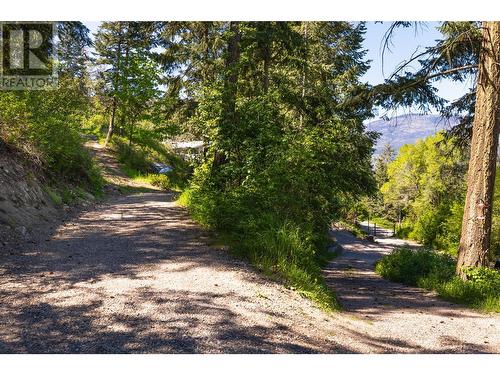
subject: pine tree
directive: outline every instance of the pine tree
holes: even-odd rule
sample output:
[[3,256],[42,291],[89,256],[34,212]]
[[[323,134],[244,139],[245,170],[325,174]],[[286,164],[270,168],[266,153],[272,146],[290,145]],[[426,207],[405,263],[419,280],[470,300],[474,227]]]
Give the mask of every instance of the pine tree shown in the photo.
[[125,128],[127,119],[131,121],[128,131],[130,143],[133,130],[133,125],[140,111],[156,94],[159,81],[159,73],[155,66],[156,62],[152,58],[151,49],[155,47],[157,40],[156,35],[159,24],[152,22],[103,22],[96,36],[95,47],[98,56],[96,63],[103,67],[102,76],[104,93],[110,100],[109,106],[110,114],[109,125],[105,145],[110,141],[115,129],[117,111],[121,111],[119,124],[122,132]]
[[[399,106],[418,106],[425,111],[433,107],[440,109],[443,115],[449,117],[456,115],[460,116],[460,122],[450,133],[461,139],[463,144],[471,144],[466,200],[457,267],[457,273],[464,278],[463,267],[486,265],[490,242],[492,195],[495,176],[496,157],[498,150],[499,107],[498,103],[499,77],[498,60],[500,55],[499,22],[445,22],[439,27],[445,38],[401,66],[385,83],[374,88],[372,92],[372,97],[376,103],[387,108]],[[447,77],[461,82],[471,75],[477,75],[476,88],[449,105],[437,95],[431,82]],[[418,59],[422,67],[416,72],[409,72],[404,70],[409,63]],[[392,26],[391,30],[398,26],[408,27],[410,23],[397,23]]]
[[491,219],[496,168],[496,161],[498,153],[498,141],[500,125],[500,22],[482,22],[482,42],[479,62],[471,147],[471,154],[467,179],[467,190],[457,266],[457,273],[465,277],[462,272],[463,267],[478,266],[483,266],[487,264],[490,245]]

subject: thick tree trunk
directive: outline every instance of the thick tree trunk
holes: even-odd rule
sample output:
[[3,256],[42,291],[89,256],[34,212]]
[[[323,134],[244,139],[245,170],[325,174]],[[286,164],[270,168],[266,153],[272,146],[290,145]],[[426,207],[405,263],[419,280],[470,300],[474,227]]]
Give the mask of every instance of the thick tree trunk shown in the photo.
[[492,198],[495,178],[500,119],[500,22],[482,22],[483,41],[480,54],[476,96],[476,100],[470,158],[467,181],[467,189],[458,259],[456,271],[459,276],[464,277],[462,270],[463,266],[481,266],[486,264],[490,241],[492,206]]

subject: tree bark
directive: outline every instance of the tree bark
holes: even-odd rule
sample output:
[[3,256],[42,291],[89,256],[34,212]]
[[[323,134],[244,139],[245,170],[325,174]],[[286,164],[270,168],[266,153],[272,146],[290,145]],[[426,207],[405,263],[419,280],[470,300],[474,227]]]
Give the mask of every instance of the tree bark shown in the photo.
[[463,267],[486,265],[490,242],[492,206],[492,199],[495,179],[500,121],[500,22],[482,22],[482,43],[479,61],[475,108],[471,149],[467,180],[467,190],[456,273],[464,279]]
[[107,134],[104,146],[106,148],[108,145],[114,132],[114,126],[116,110],[117,104],[116,97],[113,97],[109,125]]
[[[236,101],[237,91],[238,69],[238,65],[240,54],[239,44],[241,36],[239,29],[239,22],[230,22],[229,27],[231,34],[229,38],[227,50],[224,82],[223,95],[223,110],[220,127],[220,133],[223,138],[226,139],[231,135],[231,129],[236,122]],[[215,150],[214,154],[213,167],[217,167],[227,162],[227,155],[219,150]]]
[[272,24],[265,22],[257,22],[258,41],[258,45],[263,63],[263,77],[262,81],[263,93],[267,94],[269,89],[270,77],[269,79],[271,60],[271,48],[273,35],[272,32]]

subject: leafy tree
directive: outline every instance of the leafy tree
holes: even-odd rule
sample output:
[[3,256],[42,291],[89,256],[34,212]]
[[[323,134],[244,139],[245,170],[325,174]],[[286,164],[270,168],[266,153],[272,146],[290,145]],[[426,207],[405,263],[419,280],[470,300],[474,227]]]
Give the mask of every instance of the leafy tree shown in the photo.
[[88,49],[92,44],[89,34],[89,29],[79,21],[67,21],[65,22],[59,22],[57,26],[59,42],[58,55],[58,59],[60,63],[60,73],[69,75],[81,79],[86,77],[87,73],[87,65],[90,61]]
[[447,141],[443,132],[419,141],[414,145],[406,145],[401,148],[397,157],[388,166],[387,171],[388,181],[381,186],[381,191],[385,203],[396,208],[405,214],[405,225],[411,229],[409,236],[430,246],[440,246],[452,252],[456,252],[456,242],[437,243],[439,238],[443,239],[446,234],[446,230],[452,229],[452,222],[448,220],[451,216],[456,221],[454,215],[462,204],[465,187],[464,175],[466,168],[466,159],[451,140]]
[[387,173],[388,165],[395,159],[395,152],[389,143],[385,144],[381,154],[376,157],[374,167],[374,174],[377,184],[379,188],[388,180],[388,171]]
[[[366,133],[362,122],[370,114],[366,104],[351,100],[352,94],[367,89],[358,80],[367,68],[361,48],[363,25],[344,22],[276,22],[269,23],[247,22],[231,22],[219,25],[220,40],[224,41],[224,49],[213,54],[219,72],[200,89],[189,92],[196,107],[190,122],[194,131],[206,140],[208,148],[204,162],[195,171],[188,200],[195,216],[209,226],[237,238],[246,255],[258,263],[281,269],[281,274],[297,282],[290,266],[318,279],[314,256],[302,246],[320,252],[326,245],[328,225],[360,197],[375,190],[370,161],[375,134]],[[285,251],[281,248],[286,242],[279,233],[294,237],[297,233],[302,242]],[[265,238],[268,245],[260,247],[259,241],[248,242],[255,237]],[[204,59],[205,55],[191,54],[187,67],[191,65],[190,59]],[[288,265],[279,266],[281,257],[287,253]],[[192,81],[188,71],[187,82]]]

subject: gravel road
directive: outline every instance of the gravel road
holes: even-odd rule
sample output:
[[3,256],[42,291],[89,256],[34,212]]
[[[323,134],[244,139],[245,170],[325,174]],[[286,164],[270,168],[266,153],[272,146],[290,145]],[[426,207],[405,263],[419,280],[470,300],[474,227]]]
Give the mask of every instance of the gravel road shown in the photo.
[[[343,249],[342,255],[329,264],[325,271],[325,276],[329,284],[333,286],[346,312],[352,317],[365,321],[370,326],[365,329],[365,337],[383,337],[383,341],[392,342],[396,351],[397,342],[414,349],[409,351],[464,353],[500,353],[500,314],[484,314],[437,298],[435,293],[412,287],[405,286],[382,279],[374,271],[374,262],[398,246],[418,246],[413,242],[387,237],[385,232],[381,231],[383,236],[377,237],[375,243],[358,239],[344,230],[336,229],[332,233]],[[372,350],[377,351],[375,346]]]
[[[258,273],[245,262],[230,257],[224,248],[210,244],[209,238],[176,203],[172,194],[142,187],[140,192],[123,195],[115,193],[103,203],[66,221],[37,239],[0,253],[0,353],[396,353],[500,352],[499,316],[484,315],[440,301],[428,293],[383,281],[372,272],[372,261],[390,248],[390,244],[367,245],[344,232],[334,233],[346,252],[332,262],[324,272],[344,304],[345,312],[325,314],[307,299]],[[120,175],[122,185],[127,180]]]

